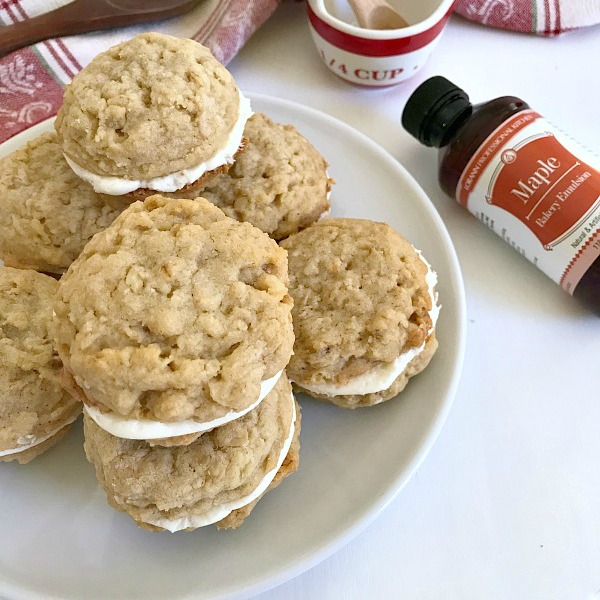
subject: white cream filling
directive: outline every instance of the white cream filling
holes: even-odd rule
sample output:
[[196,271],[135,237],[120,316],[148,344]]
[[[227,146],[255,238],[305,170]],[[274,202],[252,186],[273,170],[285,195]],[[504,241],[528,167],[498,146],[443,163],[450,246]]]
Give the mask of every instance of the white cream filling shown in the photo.
[[207,431],[220,426],[241,417],[255,408],[271,391],[284,371],[280,371],[274,376],[267,380],[261,382],[259,398],[251,405],[240,411],[231,411],[224,416],[207,422],[199,422],[195,420],[189,419],[178,422],[169,423],[145,419],[128,418],[113,412],[102,412],[98,408],[85,405],[84,410],[94,420],[99,427],[116,437],[136,440],[141,439],[147,440],[167,438]]
[[224,164],[230,164],[234,162],[234,156],[238,150],[242,139],[246,122],[253,114],[249,100],[239,90],[239,116],[227,140],[225,147],[208,160],[197,165],[168,175],[148,179],[132,180],[124,178],[99,175],[88,170],[76,163],[65,154],[64,157],[71,168],[80,178],[90,183],[96,192],[111,195],[124,195],[141,188],[148,189],[158,192],[174,192],[197,180],[207,172],[211,171]]
[[[424,350],[425,342],[419,347],[410,349],[403,353],[391,362],[382,364],[359,376],[353,378],[345,384],[326,383],[309,385],[302,383],[302,387],[311,392],[333,396],[346,395],[364,395],[381,391],[389,388],[392,384],[404,371],[412,360]],[[428,336],[432,333],[438,319],[440,308],[437,304],[437,294],[434,290],[437,280],[437,275],[423,256],[420,251],[415,249],[421,259],[426,265],[428,269],[426,281],[433,306],[429,312],[432,323]]]
[[26,435],[18,439],[17,442],[20,445],[16,448],[10,449],[0,451],[0,456],[5,456],[19,453],[41,444],[51,438],[64,428],[75,421],[79,417],[79,413],[63,423],[50,433],[41,437],[36,437],[35,435],[31,434]]
[[296,412],[294,396],[291,394],[293,413],[288,436],[283,445],[276,467],[266,474],[255,489],[249,495],[234,501],[214,507],[202,515],[185,517],[174,519],[160,519],[145,521],[149,524],[174,532],[190,528],[197,528],[207,526],[215,523],[223,519],[233,511],[243,507],[252,502],[262,495],[267,489],[275,477],[286,457],[289,451],[293,438],[295,430]]

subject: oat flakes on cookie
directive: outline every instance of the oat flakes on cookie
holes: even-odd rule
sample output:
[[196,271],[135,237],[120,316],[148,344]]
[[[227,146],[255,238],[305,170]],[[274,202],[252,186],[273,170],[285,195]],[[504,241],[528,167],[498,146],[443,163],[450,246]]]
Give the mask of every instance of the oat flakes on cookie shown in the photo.
[[189,443],[201,433],[244,415],[255,407],[274,386],[292,354],[293,338],[286,252],[264,233],[249,224],[230,219],[207,200],[170,200],[157,195],[131,205],[105,230],[93,238],[60,281],[54,306],[57,349],[64,364],[65,385],[85,403],[87,411],[102,428],[122,438],[154,440],[158,444]]
[[81,412],[81,406],[60,386],[61,363],[55,350],[49,329],[52,318],[52,299],[58,284],[53,278],[35,271],[0,266],[0,461],[8,462],[14,460],[24,464],[41,454],[62,438]]
[[283,478],[298,468],[300,414],[287,379],[284,374],[262,403],[243,417],[207,433],[191,444],[183,447],[151,447],[146,442],[117,438],[100,428],[88,415],[84,414],[85,451],[88,459],[95,467],[98,480],[106,492],[108,501],[115,509],[127,513],[141,527],[155,531],[166,530],[172,531],[190,530],[213,524],[221,528],[238,527],[263,494],[279,484]]
[[218,62],[207,48],[190,39],[182,39],[156,33],[143,33],[95,57],[66,87],[63,104],[56,119],[55,127],[66,158],[77,174],[91,184],[97,192],[110,195],[129,195],[136,199],[143,199],[154,191],[167,192],[199,186],[214,172],[226,171],[243,143],[244,126],[251,113],[249,101],[242,95],[229,72]]
[[282,245],[288,252],[290,276],[290,293],[294,299],[293,318],[296,339],[292,358],[286,372],[297,390],[346,408],[374,405],[394,397],[403,390],[409,379],[427,366],[437,347],[435,326],[439,310],[434,287],[438,278],[420,253],[405,239],[386,224],[364,220],[339,218],[324,220],[283,241]]
[[[293,125],[282,125],[274,122],[263,113],[255,113],[247,122],[244,134],[247,141],[246,148],[227,173],[220,175],[203,189],[201,195],[222,209],[225,214],[240,221],[250,222],[276,240],[280,240],[309,226],[330,209],[329,195],[331,183],[327,171],[327,163],[314,146],[299,133]],[[193,193],[176,193],[174,197],[195,197]]]
[[91,186],[75,175],[64,159],[62,150],[56,139],[56,133],[44,133],[16,151],[0,160],[0,257],[6,265],[58,274],[63,273],[78,255],[94,234],[106,228],[129,203],[121,197],[114,196],[114,207],[107,206]]

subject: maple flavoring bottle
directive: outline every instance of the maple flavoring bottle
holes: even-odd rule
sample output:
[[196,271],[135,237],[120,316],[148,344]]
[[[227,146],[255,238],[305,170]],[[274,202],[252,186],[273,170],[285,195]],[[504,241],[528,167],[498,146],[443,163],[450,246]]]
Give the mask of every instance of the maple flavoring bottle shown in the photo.
[[566,290],[600,314],[600,159],[585,150],[546,121],[520,98],[508,96],[473,105],[464,91],[445,78],[437,76],[424,81],[409,98],[402,115],[402,124],[407,131],[425,145],[439,148],[439,182],[442,189]]

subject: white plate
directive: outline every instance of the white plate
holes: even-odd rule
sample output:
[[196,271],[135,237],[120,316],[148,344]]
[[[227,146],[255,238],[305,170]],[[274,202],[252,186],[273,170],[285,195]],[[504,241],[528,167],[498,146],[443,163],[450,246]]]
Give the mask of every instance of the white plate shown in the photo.
[[[431,447],[447,416],[459,379],[465,343],[465,310],[463,286],[455,251],[443,223],[424,192],[400,164],[367,137],[331,117],[290,102],[259,95],[250,95],[255,110],[263,111],[279,122],[292,123],[325,155],[336,183],[332,196],[333,215],[386,221],[421,249],[438,274],[442,310],[437,329],[440,348],[426,371],[411,381],[399,399],[368,409],[349,411],[301,397],[303,412],[300,470],[276,490],[266,495],[240,530],[221,532],[210,526],[192,533],[152,533],[139,529],[131,519],[109,507],[83,452],[80,426],[65,441],[27,466],[0,464],[0,593],[10,599],[137,600],[166,600],[247,597],[294,577],[333,553],[371,522],[410,478]],[[1,148],[4,155],[52,126],[47,121],[10,140]]]

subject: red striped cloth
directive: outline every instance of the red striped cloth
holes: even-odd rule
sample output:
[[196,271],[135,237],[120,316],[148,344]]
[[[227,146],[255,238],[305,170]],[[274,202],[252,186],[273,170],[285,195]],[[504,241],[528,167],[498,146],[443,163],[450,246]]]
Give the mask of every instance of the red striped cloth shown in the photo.
[[[162,22],[83,35],[49,40],[18,50],[0,58],[0,143],[33,125],[54,115],[62,102],[63,88],[96,54],[144,30],[158,31],[183,37],[190,37],[209,47],[217,58],[225,64],[233,57],[257,28],[268,18],[278,5],[278,0],[202,0],[193,11],[181,17]],[[68,3],[69,0],[0,0],[0,24],[7,25],[38,15]]]
[[600,24],[600,0],[456,0],[455,11],[462,16],[489,26],[542,35],[551,36],[582,27]]

